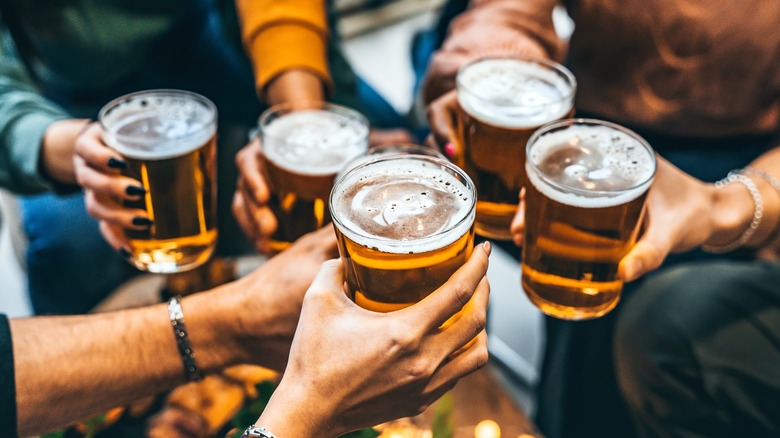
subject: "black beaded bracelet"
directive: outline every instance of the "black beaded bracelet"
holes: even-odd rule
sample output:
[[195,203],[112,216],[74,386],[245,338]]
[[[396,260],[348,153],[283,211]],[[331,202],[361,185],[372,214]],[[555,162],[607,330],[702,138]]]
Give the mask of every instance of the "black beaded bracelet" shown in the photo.
[[189,340],[184,320],[180,297],[176,296],[169,301],[168,308],[169,316],[174,332],[177,345],[182,361],[187,382],[192,382],[202,380],[203,374],[196,364],[193,350]]

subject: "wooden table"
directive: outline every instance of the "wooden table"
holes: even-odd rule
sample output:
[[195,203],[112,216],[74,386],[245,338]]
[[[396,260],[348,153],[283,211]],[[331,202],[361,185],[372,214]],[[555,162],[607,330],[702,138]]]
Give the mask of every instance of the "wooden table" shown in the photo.
[[[499,382],[497,365],[489,364],[476,372],[462,379],[451,392],[454,398],[454,408],[452,417],[454,424],[454,438],[474,438],[474,427],[483,420],[492,420],[499,424],[502,438],[517,438],[527,433],[528,438],[541,436],[527,416],[517,404],[504,387]],[[433,421],[436,404],[432,404],[421,416],[421,421],[416,419],[415,423],[430,425]]]

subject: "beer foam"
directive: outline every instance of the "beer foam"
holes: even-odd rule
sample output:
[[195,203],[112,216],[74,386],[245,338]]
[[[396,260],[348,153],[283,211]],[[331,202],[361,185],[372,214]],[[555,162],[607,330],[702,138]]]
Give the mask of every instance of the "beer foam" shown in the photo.
[[428,252],[449,245],[468,232],[474,222],[474,199],[467,186],[434,162],[398,157],[360,168],[347,174],[337,185],[331,197],[332,214],[341,232],[358,244],[387,253],[403,254]]
[[481,61],[466,67],[458,75],[458,100],[461,107],[471,116],[491,125],[513,129],[537,127],[554,120],[565,117],[573,106],[573,91],[567,81],[556,72],[538,64],[517,59],[491,59]]
[[212,109],[200,102],[179,96],[162,94],[145,97],[137,96],[124,101],[103,115],[101,120],[105,128],[104,139],[107,145],[126,157],[145,160],[160,160],[184,155],[204,145],[215,135],[216,124],[212,122],[216,116]]
[[368,146],[368,128],[364,123],[342,114],[321,110],[307,110],[289,113],[274,120],[263,128],[263,154],[276,165],[291,172],[309,175],[322,175],[335,174],[349,161],[364,152]]
[[[607,126],[572,126],[565,129],[548,132],[538,138],[531,151],[526,164],[528,179],[539,191],[549,198],[563,204],[585,208],[601,208],[624,204],[642,195],[649,187],[652,181],[655,169],[655,159],[652,151],[645,147],[640,141],[626,133]],[[574,190],[565,192],[543,181],[531,167],[531,163],[544,174],[545,179]]]

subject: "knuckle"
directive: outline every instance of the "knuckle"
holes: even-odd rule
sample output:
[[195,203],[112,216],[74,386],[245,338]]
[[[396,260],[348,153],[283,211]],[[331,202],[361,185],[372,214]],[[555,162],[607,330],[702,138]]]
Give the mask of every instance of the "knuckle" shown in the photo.
[[431,368],[430,364],[426,360],[421,357],[417,357],[411,361],[407,366],[406,373],[409,381],[414,382],[426,381],[430,377],[431,373]]
[[469,301],[471,297],[471,293],[472,291],[467,285],[462,282],[458,282],[454,288],[454,293],[460,306],[461,307],[465,306]]

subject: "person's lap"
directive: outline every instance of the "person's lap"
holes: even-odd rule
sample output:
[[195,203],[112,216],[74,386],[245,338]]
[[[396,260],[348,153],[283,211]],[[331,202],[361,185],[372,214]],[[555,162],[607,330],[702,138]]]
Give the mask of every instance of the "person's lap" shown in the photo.
[[667,436],[692,437],[778,436],[780,430],[780,360],[780,265],[775,262],[694,262],[673,268],[646,281],[626,304],[616,327],[615,342],[616,368],[621,388],[642,436],[655,437]]

